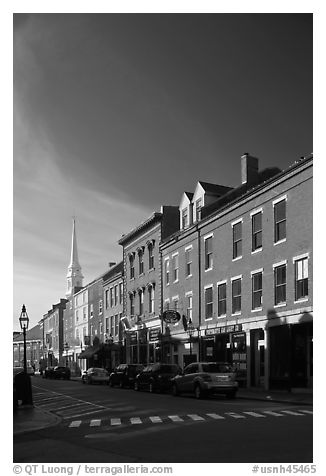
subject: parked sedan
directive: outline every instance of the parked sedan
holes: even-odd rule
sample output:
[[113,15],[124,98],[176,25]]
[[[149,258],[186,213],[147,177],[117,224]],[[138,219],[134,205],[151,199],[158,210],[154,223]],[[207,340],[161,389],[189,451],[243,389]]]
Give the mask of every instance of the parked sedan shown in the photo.
[[110,375],[109,385],[112,387],[117,385],[121,388],[126,387],[133,388],[135,380],[136,375],[142,371],[144,366],[140,364],[119,364]]
[[96,383],[109,384],[109,379],[110,375],[109,373],[106,369],[102,368],[96,368],[92,367],[87,370],[85,375],[84,373],[82,377],[82,382],[85,383],[91,384]]
[[53,378],[53,374],[54,368],[53,366],[49,366],[45,368],[42,375],[43,378]]
[[236,375],[231,365],[224,362],[196,362],[188,365],[181,374],[174,377],[172,381],[172,393],[176,396],[182,393],[194,393],[195,397],[199,399],[209,394],[224,394],[230,398],[234,398],[238,389],[238,383],[236,380]]
[[68,367],[60,366],[55,366],[51,375],[51,378],[60,379],[60,378],[64,379],[69,380],[70,378],[71,373],[69,368]]
[[147,389],[151,392],[170,390],[172,384],[171,379],[181,372],[179,365],[169,364],[156,363],[148,365],[136,376],[135,380],[134,389],[138,391],[138,390],[143,389]]

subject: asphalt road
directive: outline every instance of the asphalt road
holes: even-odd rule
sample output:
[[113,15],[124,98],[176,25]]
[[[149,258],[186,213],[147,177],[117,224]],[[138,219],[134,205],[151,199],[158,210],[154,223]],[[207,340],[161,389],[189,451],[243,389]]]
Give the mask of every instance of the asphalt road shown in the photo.
[[192,396],[174,397],[168,394],[153,394],[98,385],[84,385],[79,382],[67,381],[57,381],[35,378],[33,382],[34,405],[39,408],[52,412],[62,419],[57,426],[14,437],[14,462],[57,463],[198,463],[313,463],[313,443],[312,407],[241,399],[228,400],[223,397],[214,397],[198,401]]

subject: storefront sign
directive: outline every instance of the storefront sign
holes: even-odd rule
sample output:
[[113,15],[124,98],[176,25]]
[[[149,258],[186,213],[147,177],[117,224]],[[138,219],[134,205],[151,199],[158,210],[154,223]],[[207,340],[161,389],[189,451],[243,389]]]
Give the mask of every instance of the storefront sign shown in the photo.
[[233,332],[237,332],[242,330],[242,324],[235,324],[237,325],[233,325],[218,327],[209,329],[205,329],[205,336],[213,335],[217,334],[221,334]]
[[129,336],[130,344],[133,345],[137,344],[137,334],[134,330],[133,332],[129,332],[128,334]]
[[181,318],[181,316],[177,311],[173,310],[167,310],[163,312],[163,321],[166,323],[170,324],[174,324],[178,322]]
[[160,327],[155,327],[157,328],[153,328],[149,329],[149,341],[151,342],[159,340],[160,336]]

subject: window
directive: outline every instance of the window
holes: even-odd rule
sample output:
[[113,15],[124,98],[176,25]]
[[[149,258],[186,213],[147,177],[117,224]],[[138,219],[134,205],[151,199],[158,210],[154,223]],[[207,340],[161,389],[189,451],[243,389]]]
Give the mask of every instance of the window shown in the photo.
[[259,272],[252,274],[252,308],[253,310],[257,309],[261,309],[262,305],[262,272]]
[[134,255],[132,255],[134,254],[130,255],[129,259],[130,263],[130,279],[134,279],[135,275],[134,262]]
[[233,225],[233,260],[242,256],[242,222],[238,222]]
[[113,293],[114,289],[112,288],[110,288],[110,304],[111,308],[113,307],[114,303],[114,298]]
[[105,308],[108,309],[109,305],[109,290],[107,290],[109,289],[105,290]]
[[193,249],[189,248],[185,250],[185,273],[186,277],[188,277],[192,275],[192,250]]
[[167,286],[169,283],[169,259],[168,259],[166,260],[165,261],[165,280]]
[[76,317],[76,321],[77,323],[79,319],[78,310],[76,310],[75,319]]
[[116,336],[119,336],[119,315],[115,315],[114,318],[114,333],[115,331],[114,335]]
[[86,301],[86,292],[83,292],[83,303],[87,302]]
[[308,257],[304,257],[306,258],[299,259],[295,261],[295,301],[309,297],[308,296]]
[[83,319],[86,320],[87,316],[87,309],[85,306],[83,309]]
[[169,300],[166,300],[164,304],[164,306],[165,310],[169,310],[170,309],[170,305]]
[[276,243],[282,240],[286,240],[286,199],[282,199],[284,200],[279,201],[276,203],[274,203],[274,242]]
[[79,330],[77,327],[76,332],[76,340],[79,340]]
[[109,320],[108,316],[105,320],[105,333],[107,334],[109,331]]
[[276,305],[281,304],[286,302],[286,264],[282,264],[282,265],[274,267],[274,304]]
[[141,289],[141,291],[139,291],[139,314],[142,315],[144,310],[144,293]]
[[205,239],[205,270],[211,269],[213,265],[213,260],[212,247],[213,237],[211,236]]
[[149,269],[154,269],[154,246],[151,242],[148,246],[149,260]]
[[232,314],[239,313],[241,312],[241,278],[237,278],[233,280],[232,281]]
[[114,316],[111,316],[110,319],[110,335],[113,336],[114,334]]
[[143,255],[143,251],[139,251],[138,257],[139,259],[139,275],[143,274],[144,272],[144,266]]
[[103,324],[104,323],[100,322],[100,326],[99,331],[102,336],[103,333]]
[[90,317],[93,317],[93,304],[90,304]]
[[119,283],[119,303],[122,304],[123,298],[123,283]]
[[183,229],[187,228],[188,224],[188,217],[187,208],[183,208],[185,209],[182,209],[182,229]]
[[173,280],[174,282],[178,281],[179,264],[178,263],[178,255],[174,255],[172,258],[173,264]]
[[151,286],[148,288],[149,304],[149,313],[154,313],[154,290],[153,286]]
[[176,311],[178,311],[179,298],[177,296],[172,298],[173,304],[173,309]]
[[252,251],[255,251],[262,248],[262,212],[259,212],[252,215]]
[[103,302],[101,299],[99,302],[99,314],[101,314],[103,310]]
[[209,288],[205,288],[205,319],[208,319],[213,317],[213,287],[207,287]]
[[193,300],[193,296],[191,295],[187,295],[186,298],[186,313],[188,321],[189,321],[190,318],[192,321],[192,312]]
[[220,283],[222,284],[218,284],[217,288],[218,300],[218,316],[222,316],[226,315],[226,283]]
[[196,215],[195,214],[196,221],[199,221],[201,218],[202,199],[200,198],[196,200],[196,207],[195,211]]
[[118,285],[115,285],[114,288],[114,301],[115,307],[118,303]]
[[135,310],[134,305],[135,307],[134,300],[134,295],[132,294],[130,294],[130,315],[133,316],[135,315]]

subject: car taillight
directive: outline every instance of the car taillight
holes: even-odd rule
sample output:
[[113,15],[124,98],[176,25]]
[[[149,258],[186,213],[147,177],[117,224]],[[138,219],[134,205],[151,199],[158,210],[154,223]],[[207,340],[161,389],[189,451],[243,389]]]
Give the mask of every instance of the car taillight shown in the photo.
[[211,376],[208,374],[204,374],[203,376],[202,374],[202,379],[207,382],[211,382],[212,380]]

